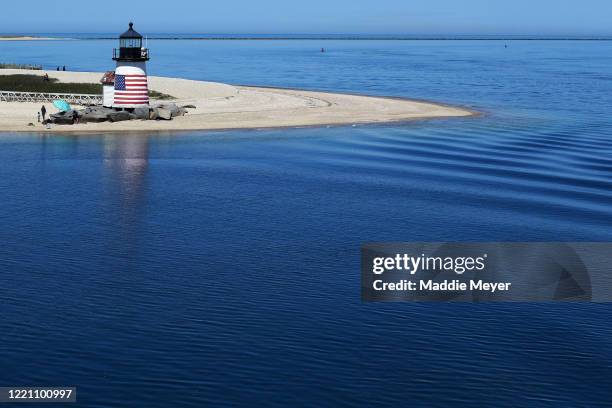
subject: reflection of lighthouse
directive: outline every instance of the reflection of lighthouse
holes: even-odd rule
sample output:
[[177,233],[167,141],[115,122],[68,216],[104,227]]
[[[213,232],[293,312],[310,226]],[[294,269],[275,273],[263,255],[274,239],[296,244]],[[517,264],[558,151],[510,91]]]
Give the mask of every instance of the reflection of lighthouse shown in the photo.
[[107,189],[110,196],[120,201],[116,207],[122,209],[118,215],[131,219],[141,212],[145,190],[145,183],[148,164],[148,139],[144,137],[130,136],[115,136],[109,135],[104,138],[104,156],[105,180],[109,182]]
[[111,238],[106,245],[112,248],[120,248],[122,268],[127,272],[134,272],[144,248],[141,244],[147,231],[147,182],[149,138],[132,135],[107,135],[103,138],[104,152],[104,165],[101,179],[101,183],[104,193],[105,210],[103,212],[103,223],[109,227],[108,231]]
[[148,49],[144,48],[142,43],[143,37],[133,29],[133,23],[130,23],[128,30],[120,36],[120,49],[114,49],[113,58],[117,63],[114,81],[114,91],[112,107],[129,109],[147,106],[149,102],[146,63],[149,59]]

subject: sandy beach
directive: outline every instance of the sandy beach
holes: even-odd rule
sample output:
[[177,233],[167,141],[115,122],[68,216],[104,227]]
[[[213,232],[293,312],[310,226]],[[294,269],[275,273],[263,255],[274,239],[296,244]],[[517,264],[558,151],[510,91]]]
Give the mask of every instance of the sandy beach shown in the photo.
[[[379,123],[422,119],[471,116],[475,113],[465,109],[412,100],[283,89],[263,88],[162,77],[149,77],[150,89],[173,96],[177,99],[172,101],[180,105],[195,105],[196,109],[189,109],[189,114],[169,121],[131,121],[112,123],[91,123],[75,125],[54,126],[49,130],[36,122],[36,114],[43,103],[0,102],[0,131],[21,132],[27,131],[66,132],[197,130],[267,128]],[[103,73],[12,70],[1,70],[0,75],[25,74],[48,75],[63,82],[98,82]],[[55,109],[47,102],[47,110],[54,114]]]

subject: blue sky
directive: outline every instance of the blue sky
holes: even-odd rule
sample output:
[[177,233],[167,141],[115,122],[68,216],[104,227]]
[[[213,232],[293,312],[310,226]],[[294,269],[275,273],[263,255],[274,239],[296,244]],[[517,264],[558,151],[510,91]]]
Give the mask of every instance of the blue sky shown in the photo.
[[129,20],[134,20],[141,32],[212,33],[294,33],[439,34],[612,35],[612,0],[510,0],[312,0],[302,1],[280,0],[244,0],[222,1],[180,0],[171,1],[141,0],[59,2],[35,0],[23,1],[3,1],[0,16],[0,31],[7,33],[44,32],[120,32]]

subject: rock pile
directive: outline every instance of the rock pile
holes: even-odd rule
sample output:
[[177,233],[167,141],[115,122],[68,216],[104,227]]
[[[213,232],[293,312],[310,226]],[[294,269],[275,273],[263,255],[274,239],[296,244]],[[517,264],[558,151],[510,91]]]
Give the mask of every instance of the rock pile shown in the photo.
[[196,108],[192,105],[189,105],[180,107],[173,103],[164,103],[162,104],[152,105],[148,107],[136,108],[131,111],[120,111],[110,108],[96,106],[87,108],[80,110],[73,110],[51,114],[46,123],[62,125],[71,125],[76,123],[99,122],[117,122],[131,120],[172,120],[172,118],[186,115],[188,108]]

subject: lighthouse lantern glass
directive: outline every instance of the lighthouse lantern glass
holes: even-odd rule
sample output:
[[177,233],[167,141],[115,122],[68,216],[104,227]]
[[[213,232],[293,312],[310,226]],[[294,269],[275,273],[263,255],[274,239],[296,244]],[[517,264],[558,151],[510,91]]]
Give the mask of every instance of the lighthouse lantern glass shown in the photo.
[[142,39],[136,38],[122,38],[124,39],[120,39],[120,47],[123,48],[141,48],[142,46]]

